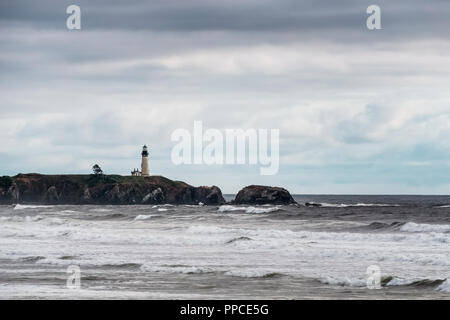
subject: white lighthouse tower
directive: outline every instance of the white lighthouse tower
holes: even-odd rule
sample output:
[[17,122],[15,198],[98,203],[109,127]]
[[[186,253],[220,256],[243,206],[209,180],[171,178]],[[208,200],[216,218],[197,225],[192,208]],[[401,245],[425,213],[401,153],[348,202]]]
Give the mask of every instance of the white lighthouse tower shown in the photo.
[[141,155],[142,155],[141,168],[141,172],[142,176],[149,176],[149,170],[148,155],[149,155],[147,146],[145,145],[144,144],[143,149]]

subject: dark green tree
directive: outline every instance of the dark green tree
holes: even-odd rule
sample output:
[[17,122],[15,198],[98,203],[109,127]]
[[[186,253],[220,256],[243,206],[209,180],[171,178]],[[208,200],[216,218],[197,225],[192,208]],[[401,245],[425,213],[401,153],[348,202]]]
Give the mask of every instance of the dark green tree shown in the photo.
[[103,171],[98,164],[95,164],[92,168],[93,172],[95,176],[103,176]]

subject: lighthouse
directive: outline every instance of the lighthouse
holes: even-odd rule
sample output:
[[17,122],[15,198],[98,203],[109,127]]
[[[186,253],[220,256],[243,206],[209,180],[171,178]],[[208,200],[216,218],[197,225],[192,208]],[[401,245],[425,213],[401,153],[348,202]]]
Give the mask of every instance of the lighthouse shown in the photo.
[[141,168],[141,172],[142,176],[149,176],[149,172],[148,153],[148,149],[146,145],[144,145],[143,148],[141,155],[142,155]]

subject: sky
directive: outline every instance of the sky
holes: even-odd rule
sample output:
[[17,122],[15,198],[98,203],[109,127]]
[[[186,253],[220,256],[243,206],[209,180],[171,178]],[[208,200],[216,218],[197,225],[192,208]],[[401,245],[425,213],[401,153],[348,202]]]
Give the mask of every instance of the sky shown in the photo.
[[[340,0],[231,0],[221,1],[191,0],[155,1],[81,0],[1,0],[0,6],[0,175],[34,172],[45,173],[90,173],[92,165],[98,163],[107,174],[129,174],[132,169],[140,166],[140,153],[143,143],[150,147],[150,173],[197,185],[217,185],[226,193],[234,193],[246,185],[259,184],[285,187],[293,193],[314,194],[450,194],[450,1],[444,0]],[[202,121],[205,128],[280,129],[280,167],[277,175],[260,176],[259,165],[174,165],[169,154],[175,143],[170,139],[172,131],[182,128],[192,131],[195,120]],[[367,7],[373,3],[381,7],[381,30],[367,30]],[[81,30],[68,30],[66,9],[71,3],[81,7]]]

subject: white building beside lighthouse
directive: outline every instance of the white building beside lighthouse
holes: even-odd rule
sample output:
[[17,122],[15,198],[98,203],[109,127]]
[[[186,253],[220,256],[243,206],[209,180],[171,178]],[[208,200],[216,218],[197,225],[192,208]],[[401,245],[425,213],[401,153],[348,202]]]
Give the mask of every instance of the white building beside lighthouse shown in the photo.
[[148,155],[149,157],[148,149],[146,145],[144,145],[141,154],[142,158],[141,163],[141,171],[134,169],[131,173],[132,176],[149,176],[149,170]]

